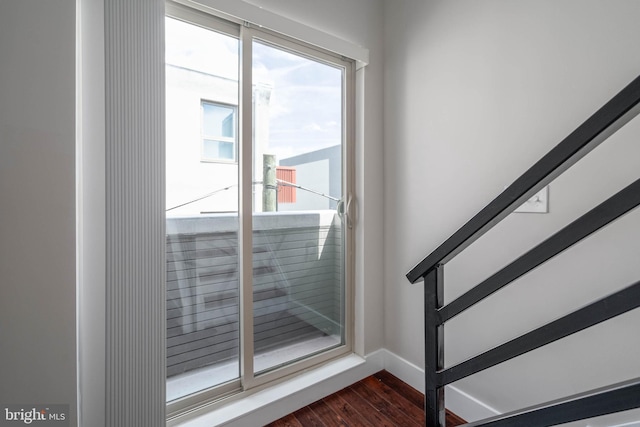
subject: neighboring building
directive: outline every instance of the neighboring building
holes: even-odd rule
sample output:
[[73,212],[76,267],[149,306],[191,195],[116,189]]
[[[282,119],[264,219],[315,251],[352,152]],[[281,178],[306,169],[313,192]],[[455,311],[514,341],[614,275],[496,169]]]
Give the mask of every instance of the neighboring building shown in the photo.
[[[166,132],[167,162],[166,203],[168,216],[198,215],[208,213],[238,212],[238,206],[238,97],[238,81],[179,66],[168,64],[166,68],[167,83],[166,98],[167,111]],[[341,145],[329,147],[280,160],[276,159],[280,176],[288,176],[286,180],[301,187],[280,186],[278,190],[284,193],[279,196],[278,211],[336,209],[342,190],[341,174],[342,162]],[[253,87],[254,137],[254,209],[259,212],[262,207],[262,183],[263,155],[269,153],[269,116],[270,100],[273,89],[270,84],[258,83]]]
[[[168,64],[166,68],[166,102],[167,110],[166,133],[167,162],[166,203],[168,216],[223,212],[236,212],[238,208],[238,118],[238,81],[179,66]],[[262,155],[267,150],[269,135],[269,105],[272,88],[269,84],[259,83],[253,87],[254,111],[254,141],[255,147],[254,170],[262,172]],[[257,198],[255,205],[259,211],[261,205],[262,185],[257,185],[253,188]]]
[[296,184],[300,187],[297,192],[295,202],[289,203],[279,203],[278,210],[283,211],[336,209],[342,193],[341,171],[342,161],[341,144],[280,160],[278,166],[287,167],[295,167]]

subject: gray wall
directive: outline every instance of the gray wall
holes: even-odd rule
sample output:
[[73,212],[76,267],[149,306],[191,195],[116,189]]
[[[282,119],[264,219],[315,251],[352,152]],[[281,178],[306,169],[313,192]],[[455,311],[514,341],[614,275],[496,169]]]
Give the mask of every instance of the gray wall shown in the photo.
[[[342,144],[280,160],[278,165],[296,167],[296,184],[308,189],[321,193],[334,198],[342,198]],[[280,203],[277,210],[286,211],[324,209],[336,209],[338,202],[327,197],[301,189],[296,189],[296,203]]]
[[[640,3],[636,1],[573,0],[553,1],[407,1],[386,3],[385,48],[385,341],[387,349],[423,367],[422,286],[407,284],[404,274],[640,72],[640,54],[638,50]],[[447,364],[455,363],[640,279],[637,257],[640,252],[640,213],[635,212],[521,280],[447,326]],[[456,296],[639,176],[640,165],[640,119],[635,120],[550,186],[550,214],[513,214],[499,228],[477,242],[445,269],[447,301]],[[634,326],[640,319],[634,311],[614,321],[456,384],[461,390],[502,411],[640,375],[640,348]]]
[[38,1],[0,1],[0,291],[0,403],[52,403],[71,404],[72,426],[75,422],[76,382],[75,263],[75,0]]

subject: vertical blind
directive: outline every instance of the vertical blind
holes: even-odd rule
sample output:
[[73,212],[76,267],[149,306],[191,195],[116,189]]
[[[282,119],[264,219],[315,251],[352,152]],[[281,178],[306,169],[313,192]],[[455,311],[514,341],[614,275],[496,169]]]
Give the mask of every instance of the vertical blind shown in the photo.
[[106,170],[106,425],[114,427],[126,426],[155,427],[165,424],[165,265],[164,170],[165,166],[164,125],[164,2],[160,0],[105,0]]

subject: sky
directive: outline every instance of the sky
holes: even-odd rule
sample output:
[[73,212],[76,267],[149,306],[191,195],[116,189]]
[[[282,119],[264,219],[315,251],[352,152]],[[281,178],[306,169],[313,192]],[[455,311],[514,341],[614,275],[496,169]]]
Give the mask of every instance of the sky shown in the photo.
[[[254,40],[253,51],[253,82],[271,85],[272,89],[269,108],[270,117],[269,130],[269,150],[280,159],[340,144],[342,129],[342,70]],[[167,18],[166,62],[233,80],[238,80],[238,40],[229,36]]]

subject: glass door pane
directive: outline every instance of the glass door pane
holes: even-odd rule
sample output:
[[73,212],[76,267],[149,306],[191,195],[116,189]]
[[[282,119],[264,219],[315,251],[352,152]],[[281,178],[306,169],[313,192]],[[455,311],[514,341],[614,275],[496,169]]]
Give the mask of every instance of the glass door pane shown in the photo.
[[255,372],[260,373],[344,344],[344,249],[343,224],[337,210],[343,195],[343,95],[344,69],[259,41],[253,41],[253,178],[253,211],[254,361]]
[[167,402],[239,378],[239,348],[238,199],[237,130],[239,49],[238,39],[172,18],[166,18],[166,178],[167,338]]

